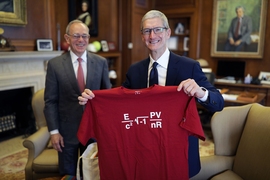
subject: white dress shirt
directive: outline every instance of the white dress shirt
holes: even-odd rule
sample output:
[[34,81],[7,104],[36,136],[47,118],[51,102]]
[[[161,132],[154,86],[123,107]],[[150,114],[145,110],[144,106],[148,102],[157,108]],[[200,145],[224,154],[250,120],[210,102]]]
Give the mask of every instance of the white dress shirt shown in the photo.
[[[77,74],[79,63],[77,59],[79,58],[78,56],[76,55],[71,51],[70,50],[71,60],[73,65],[74,71],[76,77],[77,79]],[[86,84],[87,65],[87,61],[86,50],[81,57],[79,57],[82,58],[82,62],[81,63],[84,75],[84,80]]]

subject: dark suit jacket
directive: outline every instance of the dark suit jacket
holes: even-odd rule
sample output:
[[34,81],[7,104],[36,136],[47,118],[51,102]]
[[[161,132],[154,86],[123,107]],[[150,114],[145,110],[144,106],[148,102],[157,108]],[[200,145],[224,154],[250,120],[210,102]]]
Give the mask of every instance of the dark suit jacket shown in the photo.
[[[240,25],[241,38],[242,42],[244,42],[248,44],[252,43],[251,42],[251,38],[250,36],[252,32],[252,20],[251,18],[247,16],[243,16],[241,26]],[[234,34],[235,30],[236,31],[238,20],[237,16],[236,18],[233,19],[230,26],[228,33],[228,38],[233,38]]]
[[[47,66],[47,70],[45,90],[45,105],[44,112],[46,119],[49,132],[57,128],[63,137],[64,137],[65,143],[67,142],[74,144],[79,142],[77,138],[77,132],[81,119],[83,112],[83,106],[79,105],[78,101],[78,97],[81,93],[78,85],[71,59],[70,53],[69,52],[50,60]],[[108,74],[108,67],[107,60],[100,56],[91,53],[87,53],[87,67],[86,88],[93,90],[106,89],[111,88],[111,85]]]
[[[181,81],[185,80],[189,78],[194,79],[199,86],[206,88],[209,92],[209,101],[205,103],[201,103],[204,107],[213,112],[222,110],[224,106],[224,100],[222,96],[218,90],[208,81],[200,66],[198,62],[189,58],[177,55],[171,52],[170,54],[167,72],[166,82],[166,86],[180,85]],[[146,59],[131,65],[126,75],[126,79],[122,86],[127,88],[134,89],[146,88],[148,83],[148,70],[150,58]]]
[[[195,80],[198,85],[205,88],[209,91],[208,101],[204,103],[200,102],[204,107],[211,111],[219,111],[223,109],[224,105],[224,100],[222,96],[218,90],[209,82],[208,82],[206,77],[202,71],[200,66],[198,62],[194,60],[190,59],[186,57],[179,56],[171,52],[170,54],[167,72],[166,82],[166,86],[179,85],[181,81],[191,78]],[[146,88],[148,84],[148,70],[150,58],[146,59],[131,65],[126,75],[126,79],[122,86],[127,88],[134,89]],[[200,168],[199,150],[198,143],[198,139],[194,137],[190,136],[189,139],[189,176],[191,177],[195,175],[199,172]]]

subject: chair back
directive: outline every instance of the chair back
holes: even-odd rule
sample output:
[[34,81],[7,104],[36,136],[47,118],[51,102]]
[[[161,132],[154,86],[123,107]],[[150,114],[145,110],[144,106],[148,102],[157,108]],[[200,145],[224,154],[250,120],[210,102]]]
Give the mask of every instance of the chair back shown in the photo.
[[245,124],[248,113],[252,105],[253,104],[247,104],[249,105],[237,106],[233,106],[225,107],[222,111],[218,112],[217,112],[212,116],[211,123],[211,128],[214,139],[215,149],[215,155],[222,156],[235,156],[238,146]]
[[253,104],[248,114],[246,122],[240,141],[235,158],[233,169],[234,172],[239,175],[245,180],[262,179],[270,179],[270,142],[270,107],[263,106],[259,104]]
[[44,100],[44,88],[39,90],[33,95],[32,102],[32,107],[36,122],[36,125],[38,129],[42,127],[47,126],[46,121],[43,110],[44,110],[45,103]]

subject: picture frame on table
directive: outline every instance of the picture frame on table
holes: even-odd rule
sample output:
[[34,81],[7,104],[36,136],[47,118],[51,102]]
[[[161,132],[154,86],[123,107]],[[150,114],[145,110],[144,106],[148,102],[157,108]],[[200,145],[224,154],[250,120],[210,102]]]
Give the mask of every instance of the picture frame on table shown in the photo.
[[[262,58],[263,56],[264,45],[265,37],[265,30],[267,7],[268,0],[259,0],[255,1],[243,0],[234,1],[236,0],[215,0],[213,6],[213,17],[211,41],[211,57],[220,57],[243,58]],[[236,10],[239,7],[244,9],[242,18],[239,28],[237,26],[238,20]],[[238,33],[240,35],[235,35],[236,29],[238,29]],[[239,46],[238,45],[238,40],[243,43]],[[230,42],[229,39],[235,40]],[[238,49],[235,47],[240,47]]]
[[[91,37],[97,37],[98,35],[98,0],[68,0],[69,14],[69,21],[75,20],[76,19],[80,20],[85,23],[88,27],[89,29],[89,33]],[[84,9],[85,7],[86,9],[86,10]]]
[[261,84],[265,84],[270,85],[270,72],[267,72],[261,71],[259,75],[258,79],[261,80]]
[[53,51],[53,47],[52,40],[50,39],[38,39],[37,42],[37,50],[40,51]]
[[27,23],[27,19],[26,4],[26,0],[1,0],[0,7],[0,23],[1,25],[14,26],[25,26]]

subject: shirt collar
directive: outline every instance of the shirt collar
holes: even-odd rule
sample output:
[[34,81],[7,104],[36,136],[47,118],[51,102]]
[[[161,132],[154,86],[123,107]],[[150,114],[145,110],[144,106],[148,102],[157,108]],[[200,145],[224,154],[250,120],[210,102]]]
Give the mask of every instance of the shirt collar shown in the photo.
[[[72,63],[73,63],[77,62],[78,56],[75,54],[70,50],[70,52]],[[87,55],[86,50],[81,57],[83,60],[81,61],[86,62],[87,60]]]
[[[156,60],[157,63],[161,66],[167,69],[169,58],[170,52],[167,47],[165,51],[160,58]],[[152,58],[150,54],[151,67],[154,62],[155,62],[153,58]]]

